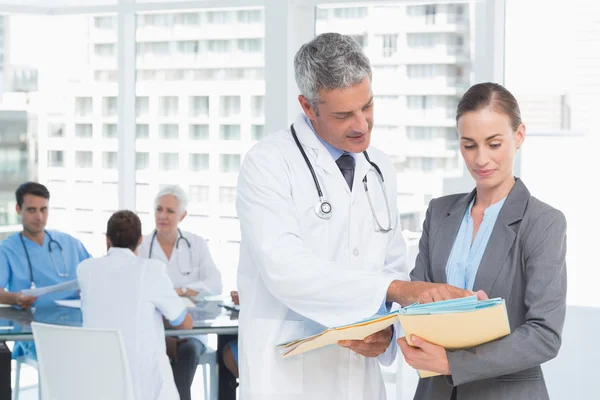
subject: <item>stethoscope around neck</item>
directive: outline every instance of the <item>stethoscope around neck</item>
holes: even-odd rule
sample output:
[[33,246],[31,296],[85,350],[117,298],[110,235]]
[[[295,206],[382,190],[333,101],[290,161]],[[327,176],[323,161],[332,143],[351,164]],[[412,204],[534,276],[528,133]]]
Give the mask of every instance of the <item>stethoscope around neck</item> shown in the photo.
[[[294,140],[304,159],[311,174],[318,194],[319,200],[314,207],[315,214],[322,219],[330,219],[333,211],[331,203],[325,199],[314,169],[298,138],[293,123],[290,128]],[[383,175],[377,164],[371,161],[366,150],[362,152],[367,161],[376,171],[380,178],[388,216],[388,225],[385,229],[380,223],[375,212],[368,188],[367,179],[366,174],[362,181],[364,189],[370,206],[375,223],[377,226],[376,231],[385,232],[391,231],[391,213],[387,197]]]
[[[69,272],[64,255],[62,246],[55,240],[52,237],[48,231],[44,230],[45,235],[47,235],[49,239],[47,247],[49,252],[52,263],[58,276],[64,278],[69,276]],[[33,268],[30,256],[25,243],[22,232],[20,232],[19,236],[27,259],[30,277],[30,281],[33,287],[34,285]],[[58,268],[53,254],[53,244],[59,249],[63,262],[64,268],[64,272],[61,272]]]
[[[192,256],[191,245],[188,239],[184,237],[180,229],[177,228],[178,235],[178,239],[176,240],[175,247],[176,251],[178,251],[180,241],[183,240],[187,244],[188,248],[190,262],[189,265],[190,271],[183,272],[180,267],[180,261],[178,257],[177,264],[177,268],[182,275],[187,276],[191,274],[191,270],[193,267],[192,260]],[[149,251],[148,258],[152,258],[153,245],[157,235],[157,231],[154,230],[151,242]]]

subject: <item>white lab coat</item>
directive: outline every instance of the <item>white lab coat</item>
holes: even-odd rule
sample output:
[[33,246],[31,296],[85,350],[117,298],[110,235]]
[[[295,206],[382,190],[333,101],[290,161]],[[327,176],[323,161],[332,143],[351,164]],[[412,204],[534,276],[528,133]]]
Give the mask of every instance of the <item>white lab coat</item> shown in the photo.
[[298,136],[313,166],[325,197],[332,205],[332,219],[322,220],[313,212],[318,196],[312,176],[288,129],[280,131],[259,142],[246,156],[239,175],[236,206],[241,226],[241,244],[238,274],[238,286],[242,308],[240,315],[240,396],[242,400],[338,400],[372,400],[385,399],[385,391],[378,360],[387,365],[392,363],[396,353],[396,344],[392,342],[386,353],[377,359],[364,357],[340,346],[330,346],[285,359],[277,351],[275,346],[279,343],[318,332],[323,328],[350,323],[374,315],[384,302],[389,284],[395,279],[409,280],[406,262],[406,247],[401,231],[396,203],[396,173],[387,155],[372,147],[368,148],[369,156],[383,171],[392,217],[392,232],[375,232],[373,217],[361,179],[367,174],[369,192],[380,223],[386,227],[388,219],[382,188],[377,174],[362,155],[357,155],[353,191],[350,190],[333,158],[300,115],[294,125]]
[[83,325],[90,328],[118,329],[121,333],[130,366],[136,400],[173,400],[179,398],[166,350],[163,316],[174,323],[187,312],[184,303],[174,290],[163,262],[138,258],[131,250],[119,248],[111,248],[105,257],[84,260],[77,268],[77,279],[81,290]]
[[[167,266],[168,275],[172,281],[175,288],[180,288],[184,287],[198,292],[202,295],[217,295],[222,293],[222,279],[221,274],[211,256],[206,240],[198,235],[186,231],[182,231],[182,235],[190,242],[190,248],[184,240],[179,240],[179,249],[174,248],[170,259],[167,258],[157,239],[154,239],[154,244],[152,247],[152,259],[156,259],[164,262]],[[138,257],[149,258],[150,247],[153,235],[153,232],[144,236],[142,242],[137,250]]]

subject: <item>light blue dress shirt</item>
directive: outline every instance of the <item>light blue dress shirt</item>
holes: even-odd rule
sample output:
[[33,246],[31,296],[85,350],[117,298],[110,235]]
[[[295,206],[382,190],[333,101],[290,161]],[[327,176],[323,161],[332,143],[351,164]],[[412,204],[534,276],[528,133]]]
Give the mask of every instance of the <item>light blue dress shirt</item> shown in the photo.
[[[68,234],[56,231],[48,231],[53,239],[62,247],[62,252],[56,243],[52,242],[52,253],[47,249],[51,238],[46,233],[42,246],[23,236],[23,243],[19,233],[13,234],[0,243],[0,287],[10,292],[18,292],[31,287],[31,275],[29,265],[23,244],[25,244],[30,259],[34,282],[36,287],[44,287],[77,279],[76,268],[81,261],[91,257],[81,242]],[[54,300],[79,298],[78,290],[71,290],[58,292],[40,296],[34,305],[37,309],[54,304]],[[35,358],[35,349],[32,342],[16,343],[13,353],[13,358],[23,355],[29,355]],[[58,272],[69,275],[61,277]]]
[[474,225],[471,212],[475,199],[472,200],[467,209],[463,218],[456,238],[453,245],[446,267],[447,283],[457,287],[469,290],[473,290],[475,280],[480,263],[489,241],[490,237],[498,216],[507,197],[487,208],[484,212],[483,220],[478,230],[474,240],[472,242]]

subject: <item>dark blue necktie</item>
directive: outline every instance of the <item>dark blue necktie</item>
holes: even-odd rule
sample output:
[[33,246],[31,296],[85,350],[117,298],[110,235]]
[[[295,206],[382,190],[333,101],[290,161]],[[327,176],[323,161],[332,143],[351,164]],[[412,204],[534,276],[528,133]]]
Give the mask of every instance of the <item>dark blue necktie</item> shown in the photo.
[[344,178],[349,186],[350,190],[352,190],[353,184],[355,164],[355,160],[349,153],[345,153],[336,160],[336,163],[341,171]]

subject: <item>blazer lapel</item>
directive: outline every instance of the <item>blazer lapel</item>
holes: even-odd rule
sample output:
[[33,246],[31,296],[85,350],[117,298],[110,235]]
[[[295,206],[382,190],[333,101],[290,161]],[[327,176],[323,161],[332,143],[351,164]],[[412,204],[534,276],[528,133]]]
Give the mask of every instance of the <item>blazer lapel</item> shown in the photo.
[[473,290],[484,290],[486,294],[490,294],[496,279],[502,269],[506,267],[505,260],[513,246],[516,238],[516,234],[514,226],[515,223],[521,221],[526,209],[530,194],[525,186],[520,179],[517,179],[503,206],[499,214],[481,261],[474,284]]
[[465,195],[458,200],[447,213],[447,215],[442,221],[438,229],[435,237],[430,239],[433,246],[433,256],[431,261],[433,282],[447,282],[446,269],[447,262],[463,218],[469,204],[475,195],[476,191],[474,190],[470,193]]

